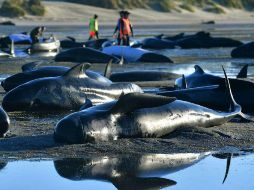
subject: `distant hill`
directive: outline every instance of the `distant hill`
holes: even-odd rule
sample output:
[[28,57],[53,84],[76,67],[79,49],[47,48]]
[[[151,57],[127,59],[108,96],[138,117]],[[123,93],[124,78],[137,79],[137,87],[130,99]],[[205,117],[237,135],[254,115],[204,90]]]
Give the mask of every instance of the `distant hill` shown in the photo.
[[193,12],[194,11],[193,7],[197,7],[209,12],[222,13],[224,12],[222,7],[230,8],[245,9],[250,11],[254,9],[254,0],[64,0],[62,1],[76,3],[88,5],[105,8],[112,9],[123,9],[142,8],[149,9],[166,12],[176,11],[180,11],[180,9],[184,9],[188,11]]

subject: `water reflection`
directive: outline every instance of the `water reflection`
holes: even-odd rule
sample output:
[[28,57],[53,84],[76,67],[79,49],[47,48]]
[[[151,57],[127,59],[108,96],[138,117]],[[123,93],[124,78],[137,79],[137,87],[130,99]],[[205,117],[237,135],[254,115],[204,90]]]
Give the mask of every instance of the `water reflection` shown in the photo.
[[160,189],[174,185],[178,182],[172,180],[158,177],[150,177],[153,176],[159,176],[168,174],[173,173],[186,168],[196,163],[208,155],[210,153],[206,153],[196,154],[187,153],[185,154],[173,154],[169,155],[163,154],[152,154],[140,156],[130,156],[108,157],[102,157],[87,159],[65,159],[54,161],[55,168],[59,175],[65,178],[72,180],[84,180],[91,179],[110,182],[118,189],[136,189],[143,190],[156,189]]
[[6,167],[7,163],[7,162],[0,161],[0,171],[4,169]]

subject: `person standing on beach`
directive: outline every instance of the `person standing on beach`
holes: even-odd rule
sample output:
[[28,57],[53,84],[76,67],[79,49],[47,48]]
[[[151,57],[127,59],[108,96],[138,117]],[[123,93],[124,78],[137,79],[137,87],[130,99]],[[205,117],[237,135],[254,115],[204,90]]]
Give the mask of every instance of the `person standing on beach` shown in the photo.
[[122,19],[121,18],[120,27],[120,36],[123,42],[124,47],[125,46],[129,46],[130,44],[130,36],[134,37],[133,36],[133,28],[131,23],[129,19],[129,17],[130,13],[128,11],[124,11],[124,15]]
[[98,32],[99,28],[98,19],[98,15],[95,14],[93,18],[90,19],[89,26],[89,40],[93,39],[94,38],[99,39]]
[[[117,24],[114,31],[113,36],[113,38],[117,38],[117,45],[121,45],[121,41],[122,41],[120,34],[120,29],[121,21],[124,17],[124,12],[126,11],[120,11],[119,14],[120,14],[120,18],[118,19]],[[117,33],[118,31],[118,35]]]

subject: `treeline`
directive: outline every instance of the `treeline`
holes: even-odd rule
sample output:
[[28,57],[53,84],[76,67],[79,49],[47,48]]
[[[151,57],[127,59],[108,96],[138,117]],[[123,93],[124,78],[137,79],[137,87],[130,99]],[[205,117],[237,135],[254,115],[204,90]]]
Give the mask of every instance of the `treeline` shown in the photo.
[[0,9],[0,15],[2,16],[13,17],[17,17],[24,16],[27,14],[39,16],[43,16],[45,13],[45,9],[43,5],[41,4],[41,0],[5,0],[2,4],[2,5]]

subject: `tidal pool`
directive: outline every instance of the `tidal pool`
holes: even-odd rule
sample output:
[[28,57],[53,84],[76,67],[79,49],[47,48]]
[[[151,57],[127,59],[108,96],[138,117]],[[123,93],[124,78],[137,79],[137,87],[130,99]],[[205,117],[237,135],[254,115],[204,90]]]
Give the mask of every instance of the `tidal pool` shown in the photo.
[[22,189],[30,190],[35,189],[39,190],[52,189],[71,190],[82,189],[100,189],[107,190],[120,189],[118,190],[129,189],[145,190],[152,189],[207,189],[224,189],[240,189],[244,190],[253,189],[254,183],[253,179],[254,175],[254,154],[212,154],[207,152],[207,153],[160,154],[150,154],[139,156],[107,156],[88,158],[69,158],[51,161],[50,160],[34,161],[13,161],[0,163],[0,170],[1,190]]

